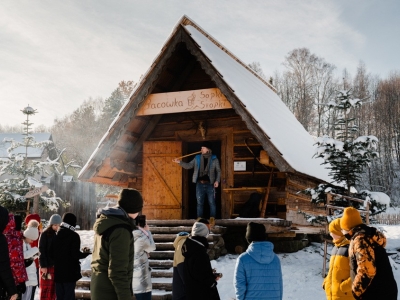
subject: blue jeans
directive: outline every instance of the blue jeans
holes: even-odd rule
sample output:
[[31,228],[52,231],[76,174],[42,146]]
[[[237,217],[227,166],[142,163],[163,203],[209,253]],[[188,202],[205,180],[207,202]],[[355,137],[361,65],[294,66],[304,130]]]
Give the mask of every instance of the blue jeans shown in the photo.
[[197,210],[197,217],[204,217],[203,214],[204,201],[207,194],[210,210],[210,217],[216,217],[216,206],[214,194],[214,185],[211,183],[203,183],[197,182],[196,185]]
[[149,292],[137,294],[135,294],[136,300],[151,300],[152,296],[152,292],[151,291]]

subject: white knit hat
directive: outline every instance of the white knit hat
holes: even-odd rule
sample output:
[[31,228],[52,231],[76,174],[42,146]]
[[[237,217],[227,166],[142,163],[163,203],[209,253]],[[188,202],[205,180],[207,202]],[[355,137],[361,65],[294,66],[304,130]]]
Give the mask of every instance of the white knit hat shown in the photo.
[[209,230],[207,226],[203,223],[197,222],[195,222],[192,228],[191,235],[194,236],[198,236],[207,237],[209,234]]
[[39,235],[39,233],[38,228],[34,227],[28,227],[24,232],[24,237],[27,238],[28,238],[34,241],[38,239]]

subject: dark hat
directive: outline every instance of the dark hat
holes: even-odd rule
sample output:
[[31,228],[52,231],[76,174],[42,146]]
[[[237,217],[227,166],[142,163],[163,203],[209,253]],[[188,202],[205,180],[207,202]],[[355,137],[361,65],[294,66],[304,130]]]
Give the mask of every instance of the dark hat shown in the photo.
[[72,213],[64,213],[62,219],[62,221],[74,227],[76,226],[77,220],[76,216]]
[[249,223],[248,223],[246,231],[246,238],[249,243],[259,241],[265,241],[266,239],[266,230],[264,225],[262,224],[251,222]]
[[205,147],[211,150],[212,148],[212,143],[208,141],[203,141],[201,145],[201,147]]
[[126,213],[137,213],[141,211],[143,207],[143,200],[142,196],[139,191],[138,191],[134,189],[122,189],[119,195],[118,204]]

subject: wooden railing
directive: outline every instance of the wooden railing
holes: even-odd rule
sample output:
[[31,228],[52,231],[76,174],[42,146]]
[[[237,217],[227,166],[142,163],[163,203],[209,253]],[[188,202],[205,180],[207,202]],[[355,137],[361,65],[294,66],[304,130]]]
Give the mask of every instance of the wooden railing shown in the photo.
[[[339,210],[343,210],[346,208],[344,207],[334,206],[329,204],[332,200],[333,197],[336,196],[346,199],[350,202],[351,201],[360,203],[364,204],[365,202],[364,200],[343,195],[332,193],[328,193],[327,196],[326,214],[327,216],[331,215],[331,210],[334,209]],[[323,264],[322,277],[325,277],[326,273],[326,266],[327,248],[328,240],[325,239],[324,252],[324,259]],[[358,210],[361,214],[365,214],[366,222],[368,226],[370,222],[369,217],[369,202],[367,201],[366,203],[365,210]],[[326,232],[329,232],[329,228],[328,230],[329,225],[327,223],[326,228]]]

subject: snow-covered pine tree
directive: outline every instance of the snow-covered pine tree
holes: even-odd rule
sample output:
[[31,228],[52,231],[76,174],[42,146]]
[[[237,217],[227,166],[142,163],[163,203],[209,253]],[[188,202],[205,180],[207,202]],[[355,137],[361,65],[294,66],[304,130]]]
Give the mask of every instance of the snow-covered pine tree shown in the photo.
[[[6,175],[4,180],[0,181],[0,204],[12,212],[23,211],[27,211],[27,200],[25,196],[31,189],[40,187],[44,184],[34,178],[38,175],[48,175],[59,167],[58,158],[53,160],[49,158],[45,161],[28,160],[27,154],[29,148],[45,148],[49,149],[54,146],[52,141],[48,141],[36,142],[30,128],[29,116],[37,112],[28,105],[22,112],[28,117],[24,123],[25,126],[23,135],[26,135],[21,143],[11,139],[3,142],[10,142],[10,146],[7,150],[10,157],[0,160],[0,176]],[[60,203],[65,205],[61,198],[57,197],[53,190],[48,189],[44,195],[40,195],[38,204],[47,210],[56,210]],[[21,153],[14,151],[17,149],[25,148],[25,153]]]
[[[323,136],[316,139],[317,150],[314,156],[323,158],[325,166],[330,170],[330,174],[333,180],[330,184],[321,184],[315,188],[310,188],[302,192],[311,195],[313,203],[322,203],[326,204],[326,193],[332,192],[336,194],[349,196],[370,202],[370,209],[372,213],[384,211],[386,207],[374,199],[370,191],[364,190],[357,193],[355,189],[365,168],[374,158],[379,157],[376,151],[378,140],[375,136],[357,136],[358,128],[355,121],[354,114],[354,110],[358,109],[362,104],[363,99],[356,99],[352,97],[351,91],[339,91],[335,100],[328,103],[330,109],[335,109],[338,117],[334,123],[334,129],[335,137]],[[349,202],[340,196],[334,198],[331,204],[344,207],[349,206]],[[313,216],[300,212],[311,222],[323,223],[324,216]],[[356,202],[352,205],[357,206]]]

